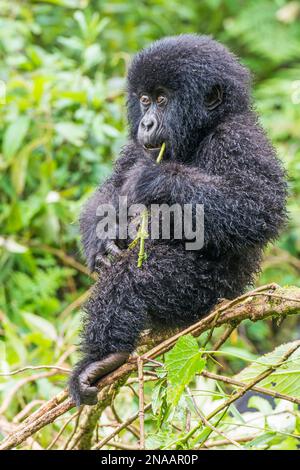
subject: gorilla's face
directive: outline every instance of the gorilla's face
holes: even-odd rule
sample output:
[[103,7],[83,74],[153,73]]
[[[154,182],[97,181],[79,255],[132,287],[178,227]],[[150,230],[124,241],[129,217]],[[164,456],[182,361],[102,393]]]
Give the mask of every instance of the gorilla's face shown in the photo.
[[151,93],[141,92],[139,96],[139,100],[141,112],[141,119],[138,126],[137,138],[139,142],[143,147],[146,152],[155,157],[156,157],[163,142],[168,143],[168,133],[166,124],[168,111],[170,106],[171,94],[165,89],[158,87]]
[[[163,143],[165,142],[168,153],[170,153],[170,147],[174,142],[174,137],[175,123],[178,122],[179,116],[177,111],[179,107],[176,101],[176,97],[172,95],[172,91],[158,85],[151,93],[142,90],[138,96],[141,114],[141,118],[138,125],[137,136],[138,141],[142,146],[145,152],[156,158]],[[203,102],[203,110],[206,114],[214,110],[222,103],[223,91],[220,85],[215,85],[208,92]],[[179,122],[183,131],[185,122]]]
[[242,67],[231,53],[223,46],[204,36],[184,35],[173,38],[165,38],[153,44],[136,55],[132,62],[128,74],[128,114],[131,138],[142,146],[145,152],[152,156],[156,156],[163,142],[167,145],[164,158],[183,160],[192,159],[202,139],[230,114],[244,112],[249,105],[249,76],[247,70]]

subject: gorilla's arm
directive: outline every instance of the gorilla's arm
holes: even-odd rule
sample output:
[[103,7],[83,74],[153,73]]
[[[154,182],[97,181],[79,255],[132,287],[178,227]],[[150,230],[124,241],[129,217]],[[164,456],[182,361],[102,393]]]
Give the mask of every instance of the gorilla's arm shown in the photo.
[[[228,172],[221,175],[213,175],[205,173],[198,167],[193,167],[173,162],[167,162],[157,165],[151,161],[144,161],[140,163],[140,170],[135,169],[137,179],[133,187],[131,198],[136,202],[148,205],[152,203],[160,204],[165,203],[170,205],[177,203],[181,205],[189,203],[193,205],[198,204],[204,204],[204,233],[205,245],[211,244],[221,249],[233,248],[237,249],[247,246],[262,244],[271,239],[275,238],[285,219],[285,211],[284,206],[286,191],[282,170],[275,158],[270,158],[268,165],[268,171],[264,172],[258,159],[247,167],[234,155],[235,161],[230,163]],[[228,154],[226,158],[232,158]]]
[[101,204],[106,203],[113,202],[117,191],[113,182],[110,178],[104,185],[96,190],[84,206],[80,216],[80,226],[81,238],[84,251],[89,269],[93,272],[95,269],[97,258],[103,255],[103,261],[105,262],[104,254],[111,252],[111,254],[118,249],[113,241],[97,237],[97,225],[101,218],[96,215],[97,209]]
[[[84,206],[80,216],[80,230],[83,247],[89,269],[93,272],[98,259],[108,266],[109,260],[105,258],[105,254],[110,254],[115,255],[119,253],[119,249],[114,240],[97,236],[97,226],[102,217],[97,215],[97,208],[103,204],[112,204],[117,210],[118,204],[118,198],[120,191],[126,172],[132,165],[134,161],[133,157],[126,155],[121,155],[121,157],[117,160],[114,171],[109,179],[93,193]],[[118,227],[116,227],[116,232],[118,231]]]

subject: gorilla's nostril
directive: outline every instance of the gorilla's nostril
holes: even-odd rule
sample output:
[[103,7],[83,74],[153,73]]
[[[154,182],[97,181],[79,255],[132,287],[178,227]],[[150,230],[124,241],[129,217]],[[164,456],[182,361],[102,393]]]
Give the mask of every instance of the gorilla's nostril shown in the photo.
[[143,129],[147,131],[147,132],[151,130],[154,126],[155,122],[154,119],[150,118],[146,119],[143,119],[142,124]]

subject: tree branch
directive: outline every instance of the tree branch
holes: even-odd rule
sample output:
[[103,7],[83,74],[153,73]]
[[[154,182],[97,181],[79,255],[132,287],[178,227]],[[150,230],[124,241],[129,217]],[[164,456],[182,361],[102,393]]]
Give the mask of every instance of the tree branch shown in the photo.
[[[189,327],[171,336],[169,330],[159,335],[148,335],[143,337],[142,357],[144,364],[170,350],[180,337],[189,333],[196,337],[213,328],[217,328],[224,325],[235,326],[244,320],[248,319],[255,321],[266,319],[270,317],[279,318],[299,313],[300,307],[300,288],[295,287],[281,288],[277,285],[271,284],[247,293],[237,299],[230,301],[223,302],[208,315]],[[12,434],[6,437],[0,445],[0,450],[11,449],[19,445],[43,427],[52,422],[75,406],[73,402],[69,397],[66,389],[41,407],[17,427]],[[100,390],[109,385],[124,383],[124,379],[133,371],[137,371],[137,364],[136,357],[131,357],[127,362],[116,370],[101,379],[97,385]],[[230,330],[228,328],[226,337]]]

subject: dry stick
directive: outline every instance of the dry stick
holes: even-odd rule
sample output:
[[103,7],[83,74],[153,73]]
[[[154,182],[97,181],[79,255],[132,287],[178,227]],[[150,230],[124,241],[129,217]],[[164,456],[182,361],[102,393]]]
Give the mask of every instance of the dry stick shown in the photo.
[[[114,401],[112,400],[110,407],[114,417],[116,420],[118,424],[116,425],[122,424],[123,421],[122,420],[118,414],[118,413],[115,407]],[[139,440],[140,438],[139,430],[134,427],[133,425],[129,425],[127,429],[128,429],[128,431],[132,433],[133,436]],[[98,439],[97,440],[98,442]]]
[[[234,324],[250,317],[254,321],[266,318],[273,315],[282,315],[282,312],[278,313],[275,311],[280,309],[280,305],[272,307],[268,313],[266,313],[264,308],[260,309],[256,309],[256,304],[253,305],[253,313],[248,311],[249,307],[248,304],[243,303],[234,310],[232,307],[244,300],[251,300],[252,297],[255,297],[256,293],[265,290],[278,288],[277,284],[270,284],[258,288],[222,305],[214,310],[208,315],[198,322],[185,329],[180,331],[173,336],[161,342],[148,353],[144,354],[144,359],[150,355],[156,357],[163,353],[168,351],[176,342],[180,337],[187,334],[191,334],[194,336],[198,336],[209,329],[217,327],[227,323]],[[265,307],[265,301],[261,306],[258,302],[258,307]],[[299,302],[300,300],[296,298],[293,302]],[[287,309],[289,315],[293,312]],[[300,296],[300,288],[299,290],[299,298]],[[299,307],[292,306],[297,309]],[[223,316],[219,314],[223,312]],[[298,309],[297,311],[293,313],[298,313]]]
[[35,400],[33,400],[27,404],[25,406],[17,415],[15,415],[12,421],[12,423],[17,424],[19,424],[25,417],[29,415],[33,408],[44,403],[46,401],[37,399]]
[[51,410],[56,408],[68,398],[68,392],[67,390],[63,390],[58,394],[43,405],[36,411],[30,416],[24,420],[21,426],[28,427],[26,426],[30,424],[35,421],[36,421],[41,417],[47,414]]
[[[238,387],[245,387],[246,383],[238,380],[221,375],[212,373],[207,371],[202,371],[201,375],[207,378],[225,383],[233,387],[237,386]],[[265,395],[271,396],[275,398],[281,399],[295,403],[300,405],[300,398],[293,397],[282,393],[270,390],[266,388],[257,386],[252,386],[252,390],[256,391]]]
[[216,427],[211,423],[206,418],[202,413],[197,405],[196,401],[189,388],[190,387],[186,387],[186,389],[193,403],[196,412],[200,418],[204,426],[208,427],[209,428],[214,432],[218,434],[224,438],[235,446],[240,449],[242,449],[242,448],[238,443],[238,442],[232,439],[223,432]]
[[276,298],[278,299],[291,301],[300,302],[300,299],[278,295],[271,293],[257,293],[254,295],[259,296],[259,295],[266,296]]
[[[216,327],[226,324],[230,324],[243,321],[245,319],[250,319],[254,321],[265,319],[271,317],[280,317],[299,313],[300,288],[293,287],[289,288],[275,288],[273,284],[272,286],[264,286],[264,289],[273,287],[279,295],[284,294],[288,297],[292,297],[296,300],[290,301],[284,300],[271,304],[268,300],[268,295],[266,300],[261,296],[255,297],[255,291],[248,293],[248,299],[246,294],[239,299],[248,301],[236,306],[235,300],[218,307],[210,314],[193,325],[183,330],[179,333],[164,341],[147,352],[142,356],[145,362],[148,358],[154,359],[161,354],[168,351],[176,342],[179,337],[189,333],[195,336],[198,336],[209,329],[215,316],[222,309],[222,314],[216,323]],[[9,436],[0,443],[0,450],[10,449],[20,444],[27,438],[43,427],[52,422],[74,406],[74,402],[69,398],[67,390],[64,390],[44,405],[20,425],[13,434]],[[105,386],[113,383],[136,369],[136,359],[130,359],[127,363],[101,379],[98,384],[99,390]],[[149,340],[150,344],[155,344],[155,339],[151,338]],[[263,289],[259,287],[259,292]],[[161,335],[158,340],[161,341]]]
[[62,427],[58,433],[49,445],[46,450],[48,450],[52,449],[54,445],[55,445],[59,438],[62,434],[68,425],[72,420],[78,416],[81,410],[79,410],[71,416],[69,418]]
[[[7,421],[5,417],[4,416],[0,416],[0,433],[5,436],[13,433],[17,426],[16,424]],[[36,441],[31,437],[28,437],[28,438],[25,442],[31,450],[43,450],[42,446]]]
[[70,315],[73,311],[79,309],[82,305],[89,297],[92,291],[93,287],[92,287],[82,294],[77,298],[62,311],[59,316],[60,319],[64,319]]
[[3,415],[6,411],[10,405],[15,395],[19,390],[21,388],[28,383],[33,382],[31,381],[36,381],[42,378],[47,378],[58,374],[58,372],[52,371],[50,372],[44,372],[37,374],[32,375],[24,378],[15,383],[13,387],[10,389],[2,403],[1,407],[0,408],[0,415]]
[[[108,436],[103,439],[92,447],[92,450],[98,450],[108,443],[108,442],[118,434],[130,424],[134,422],[139,416],[140,411],[137,411],[136,413],[126,420],[126,421],[116,428],[116,430],[114,431]],[[148,411],[151,407],[151,402],[144,407],[144,412]]]
[[[40,379],[49,377],[60,374],[54,370],[55,371],[49,372],[45,372],[38,374],[32,375],[24,378],[17,382],[7,395],[0,408],[0,414],[4,414],[4,413],[9,406],[12,400],[14,395],[18,392],[19,389],[28,383]],[[60,370],[60,366],[71,353],[73,352],[74,348],[72,347],[65,351],[59,359],[57,365]],[[42,410],[44,406],[48,409],[47,406],[53,400],[49,400],[51,401],[46,403],[30,417],[25,420],[24,423],[27,423],[27,420],[30,419]],[[50,366],[51,369],[57,369],[57,366]],[[13,374],[22,371],[22,368],[17,371],[13,372]],[[31,368],[36,366],[28,366]]]
[[[215,317],[211,328],[208,336],[205,342],[204,346],[206,346],[212,337],[216,326],[217,320],[219,319],[220,315],[224,309],[228,308],[228,304],[223,307],[225,308],[220,307],[219,311]],[[274,289],[279,286],[275,284],[270,284],[268,285],[262,286],[252,291],[252,294],[259,295],[261,291],[269,290],[270,289]],[[231,300],[230,307],[231,307],[245,299],[251,297],[251,291],[250,293],[248,292],[238,297],[232,301]],[[233,329],[235,328],[233,325]],[[263,292],[262,295],[264,295]]]
[[216,342],[212,349],[215,351],[217,351],[227,340],[231,335],[238,325],[237,323],[236,325],[232,324],[234,325],[229,325],[226,329],[223,334]]
[[126,450],[133,450],[135,451],[140,450],[139,447],[126,444],[125,444],[118,442],[113,442],[115,441],[107,443],[107,446],[113,447],[117,449]]
[[81,405],[79,408],[76,418],[76,420],[73,431],[72,432],[65,443],[64,448],[62,449],[67,450],[68,448],[68,446],[72,439],[76,433],[79,423],[80,417],[84,408],[84,405]]
[[[229,445],[231,442],[227,439],[223,439],[223,440],[207,441],[201,449],[202,450],[207,448],[223,446]],[[235,442],[240,443],[246,443],[252,440],[253,440],[254,436],[253,435],[251,436],[246,436],[238,438],[237,438]]]
[[94,279],[98,279],[96,274],[90,272],[85,266],[72,257],[67,254],[62,250],[61,249],[57,249],[48,245],[42,244],[31,244],[32,249],[36,249],[43,250],[59,258],[65,264],[70,266],[74,268],[78,271],[81,272]]
[[140,450],[144,450],[145,448],[145,439],[144,418],[144,386],[143,365],[143,361],[142,357],[138,357],[137,360],[138,373],[139,389],[139,410],[140,432],[140,440],[139,447],[140,445]]
[[52,369],[66,373],[70,373],[71,371],[71,369],[58,366],[54,365],[42,365],[38,366],[27,366],[11,372],[5,373],[0,373],[0,376],[12,376],[20,373],[25,371],[32,370],[51,369]]

